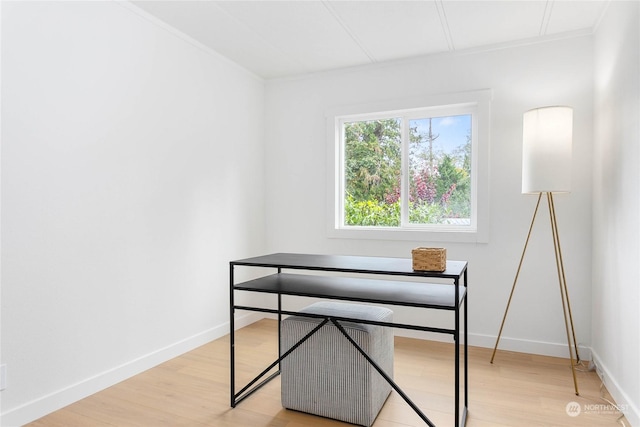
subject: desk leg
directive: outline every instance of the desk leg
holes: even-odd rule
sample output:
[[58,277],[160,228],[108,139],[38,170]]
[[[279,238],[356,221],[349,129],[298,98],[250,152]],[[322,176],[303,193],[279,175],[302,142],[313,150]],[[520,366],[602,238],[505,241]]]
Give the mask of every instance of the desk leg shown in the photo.
[[[464,299],[464,377],[465,375],[464,384],[464,403],[465,411],[468,410],[468,338],[468,314],[468,305],[467,278],[467,270],[465,270],[464,275],[465,298]],[[465,420],[463,421],[466,425],[466,413],[465,416]]]
[[[282,349],[281,345],[282,341],[281,333],[282,329],[281,330],[282,322],[282,298],[281,294],[278,294],[278,357],[282,356]],[[281,368],[280,362],[278,364],[278,369],[280,372]]]
[[455,296],[456,300],[455,317],[455,329],[454,333],[455,351],[455,382],[454,380],[455,385],[454,396],[455,403],[454,412],[455,410],[454,419],[454,426],[459,427],[460,417],[460,312],[458,290],[458,282],[456,281],[455,285],[456,289]]
[[229,308],[230,318],[230,394],[231,400],[230,405],[232,408],[236,406],[235,391],[235,332],[234,299],[234,266],[230,265],[230,285],[229,292],[230,304]]

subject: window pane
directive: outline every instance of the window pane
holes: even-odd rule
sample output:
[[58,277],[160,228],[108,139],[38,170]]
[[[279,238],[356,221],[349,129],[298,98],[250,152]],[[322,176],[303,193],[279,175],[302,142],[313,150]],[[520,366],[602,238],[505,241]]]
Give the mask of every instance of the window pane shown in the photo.
[[345,176],[344,225],[359,226],[400,226],[400,188],[401,166],[401,120],[396,118],[378,120],[344,122]]
[[410,135],[409,154],[409,222],[413,224],[437,224],[470,225],[471,209],[471,133],[472,115],[458,115],[445,117],[432,117],[409,120]]

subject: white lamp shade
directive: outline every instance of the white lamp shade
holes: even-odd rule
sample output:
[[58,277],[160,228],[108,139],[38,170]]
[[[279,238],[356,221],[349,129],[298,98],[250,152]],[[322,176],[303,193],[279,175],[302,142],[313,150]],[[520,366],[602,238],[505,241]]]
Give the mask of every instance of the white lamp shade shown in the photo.
[[524,113],[523,122],[523,146],[522,193],[551,192],[569,192],[571,188],[571,172],[573,111],[572,107],[558,106],[533,109]]

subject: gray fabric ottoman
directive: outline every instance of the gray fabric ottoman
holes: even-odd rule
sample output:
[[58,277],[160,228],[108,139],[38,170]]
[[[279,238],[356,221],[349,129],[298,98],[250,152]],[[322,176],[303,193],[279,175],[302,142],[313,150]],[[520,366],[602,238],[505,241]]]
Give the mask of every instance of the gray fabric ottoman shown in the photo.
[[[281,399],[283,407],[364,426],[372,425],[391,390],[390,386],[333,324],[328,323],[281,362]],[[376,363],[393,379],[393,328],[348,322],[340,322],[347,332]],[[387,308],[334,302],[319,302],[307,307],[300,312],[387,322],[392,322],[393,312]],[[286,351],[320,323],[323,319],[292,316],[282,321],[282,352]]]

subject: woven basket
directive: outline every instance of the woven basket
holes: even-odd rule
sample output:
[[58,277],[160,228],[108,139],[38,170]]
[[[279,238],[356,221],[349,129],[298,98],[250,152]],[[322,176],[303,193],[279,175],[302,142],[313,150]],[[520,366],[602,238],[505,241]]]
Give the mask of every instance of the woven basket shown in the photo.
[[435,248],[419,247],[412,250],[412,260],[413,270],[418,271],[434,271],[441,272],[446,270],[446,248]]

